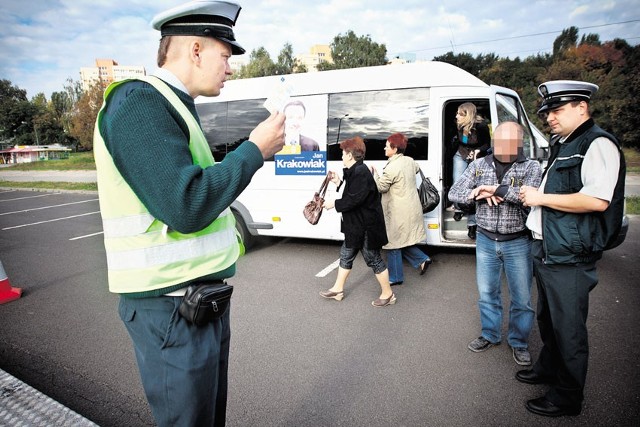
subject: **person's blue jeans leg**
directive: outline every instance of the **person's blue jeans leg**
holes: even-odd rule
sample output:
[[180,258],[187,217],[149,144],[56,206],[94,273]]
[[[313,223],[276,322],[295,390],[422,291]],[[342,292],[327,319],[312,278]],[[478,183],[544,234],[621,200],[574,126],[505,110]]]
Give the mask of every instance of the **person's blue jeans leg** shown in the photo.
[[499,242],[495,242],[481,233],[478,233],[476,243],[476,267],[477,285],[479,294],[478,305],[480,316],[483,337],[493,343],[501,342],[502,307],[501,296],[501,276],[503,263],[502,254],[499,248]]
[[413,245],[414,246],[409,246],[402,249],[402,255],[409,263],[412,267],[416,268],[420,268],[421,264],[431,258],[426,254],[417,246]]
[[[454,184],[459,179],[464,172],[468,164],[466,160],[462,158],[462,156],[456,151],[453,157],[453,174],[452,179]],[[454,202],[454,206],[456,211],[460,211],[458,204]]]
[[529,335],[532,328],[535,316],[531,301],[531,293],[533,270],[533,262],[531,252],[531,241],[529,237],[525,236],[501,243],[504,263],[504,269],[508,284],[510,298],[508,342],[511,347],[520,348],[527,348]]
[[390,283],[396,283],[403,282],[404,280],[402,261],[402,249],[388,249],[387,252],[387,263],[389,274],[389,279]]
[[468,214],[467,217],[467,227],[476,226],[477,224],[476,219],[476,215],[474,214]]
[[221,426],[225,424],[227,398],[227,378],[230,331],[229,309],[218,319],[200,327],[188,323],[177,311],[182,298],[161,296],[152,298],[120,298],[119,314],[132,339],[144,390],[157,426]]
[[[453,158],[453,182],[455,183],[460,177],[464,172],[468,166],[468,162],[457,152],[456,152]],[[467,227],[473,226],[477,225],[475,217],[475,214],[467,214]],[[460,207],[454,203],[456,211],[461,211]]]

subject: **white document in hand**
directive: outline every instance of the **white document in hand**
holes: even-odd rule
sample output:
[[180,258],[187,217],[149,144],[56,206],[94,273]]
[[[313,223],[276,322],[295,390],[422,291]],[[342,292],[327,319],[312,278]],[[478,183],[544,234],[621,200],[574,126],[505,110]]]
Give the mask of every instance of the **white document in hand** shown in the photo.
[[271,94],[264,103],[264,107],[272,114],[277,111],[282,112],[285,105],[289,102],[291,94],[293,93],[293,89],[291,85],[286,81],[284,77],[281,77],[273,90]]

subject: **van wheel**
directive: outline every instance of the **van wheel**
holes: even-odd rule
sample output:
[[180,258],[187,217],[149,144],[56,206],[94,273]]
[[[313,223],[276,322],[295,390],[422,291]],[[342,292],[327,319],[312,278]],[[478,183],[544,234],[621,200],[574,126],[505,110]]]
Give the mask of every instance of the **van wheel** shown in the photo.
[[243,219],[240,214],[234,211],[233,213],[235,220],[236,224],[236,228],[238,231],[245,247],[246,250],[250,249],[254,245],[255,241],[255,237],[249,232],[247,227]]

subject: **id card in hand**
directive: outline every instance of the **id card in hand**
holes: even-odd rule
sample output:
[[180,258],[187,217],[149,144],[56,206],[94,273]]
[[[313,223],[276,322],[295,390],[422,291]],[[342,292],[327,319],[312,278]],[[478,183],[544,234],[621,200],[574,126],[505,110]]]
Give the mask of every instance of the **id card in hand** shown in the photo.
[[271,113],[278,111],[282,112],[286,104],[290,101],[290,97],[293,92],[292,86],[286,81],[282,76],[271,94],[264,103],[264,107]]

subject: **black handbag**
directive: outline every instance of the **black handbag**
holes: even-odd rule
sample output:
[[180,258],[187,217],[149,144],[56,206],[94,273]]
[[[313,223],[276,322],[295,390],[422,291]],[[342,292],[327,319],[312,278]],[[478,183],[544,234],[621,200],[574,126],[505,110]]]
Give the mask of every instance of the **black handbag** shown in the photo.
[[230,304],[230,301],[233,290],[233,286],[221,281],[220,283],[189,285],[179,307],[179,314],[191,323],[200,326],[217,319],[225,314]]
[[422,208],[423,213],[427,213],[435,209],[440,202],[440,198],[439,193],[437,189],[431,182],[428,177],[425,177],[421,169],[419,167],[419,173],[421,178],[421,182],[417,190]]

